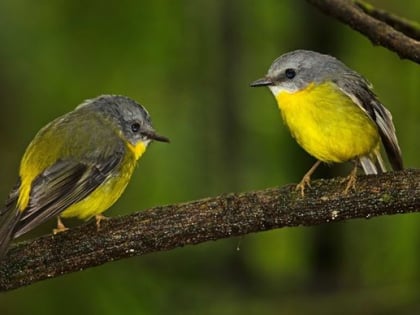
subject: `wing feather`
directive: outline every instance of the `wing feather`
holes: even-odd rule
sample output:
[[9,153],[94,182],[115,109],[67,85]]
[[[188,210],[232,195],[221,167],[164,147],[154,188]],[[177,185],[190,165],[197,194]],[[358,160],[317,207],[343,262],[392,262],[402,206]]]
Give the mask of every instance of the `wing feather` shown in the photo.
[[72,205],[84,199],[110,177],[115,169],[119,166],[123,157],[122,151],[105,160],[91,165],[69,160],[59,161],[51,167],[46,169],[42,174],[35,179],[32,187],[29,204],[19,221],[15,226],[14,237],[18,237],[27,232],[36,226],[58,215]]
[[343,93],[350,97],[375,123],[378,127],[379,133],[390,163],[394,170],[402,170],[403,168],[402,156],[396,135],[395,128],[392,121],[392,114],[381,104],[372,90],[372,85],[361,76],[355,72],[349,72],[342,74],[334,81]]

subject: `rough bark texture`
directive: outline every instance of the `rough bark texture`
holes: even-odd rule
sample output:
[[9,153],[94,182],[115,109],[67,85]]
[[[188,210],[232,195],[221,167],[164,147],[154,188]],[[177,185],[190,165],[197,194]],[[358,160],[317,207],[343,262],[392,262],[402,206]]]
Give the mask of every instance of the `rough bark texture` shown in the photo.
[[126,257],[143,255],[148,253],[173,249],[178,247],[283,227],[307,226],[358,218],[370,218],[376,216],[420,211],[420,170],[407,170],[402,172],[388,173],[377,176],[362,176],[358,178],[355,191],[343,195],[346,183],[340,178],[314,181],[303,197],[295,189],[295,184],[253,192],[228,194],[185,203],[157,207],[122,217],[116,217],[102,222],[101,230],[97,231],[94,222],[83,225],[57,235],[47,235],[35,240],[19,244],[11,248],[4,260],[0,262],[0,291],[10,290],[42,280],[81,270]]
[[[316,6],[325,13],[338,19],[369,38],[373,44],[383,46],[395,52],[402,58],[406,58],[420,64],[420,42],[414,38],[407,35],[409,31],[399,31],[391,25],[395,25],[395,16],[390,20],[383,17],[387,14],[383,11],[378,15],[378,10],[374,10],[373,8],[368,6],[363,2],[358,3],[350,0],[306,0],[310,3]],[[418,35],[415,23],[404,22],[400,19],[399,28],[402,23],[407,27],[411,27],[411,31]]]

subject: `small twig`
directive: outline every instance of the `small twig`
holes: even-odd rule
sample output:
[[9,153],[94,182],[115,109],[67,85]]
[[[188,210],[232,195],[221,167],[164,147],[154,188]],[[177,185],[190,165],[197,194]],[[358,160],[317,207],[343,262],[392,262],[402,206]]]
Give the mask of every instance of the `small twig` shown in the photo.
[[[367,37],[376,45],[380,45],[389,49],[395,52],[402,58],[406,58],[420,64],[420,42],[414,37],[412,38],[394,28],[386,22],[372,15],[368,12],[361,8],[359,3],[354,2],[350,0],[306,0],[310,3],[316,6],[325,13],[334,17],[340,20]],[[384,16],[383,10],[380,16]],[[368,7],[364,3],[364,8]]]
[[368,218],[384,215],[420,211],[420,170],[408,170],[401,172],[387,173],[377,176],[362,176],[357,178],[356,191],[343,195],[344,185],[341,178],[313,181],[311,188],[306,189],[304,199],[294,185],[246,193],[228,194],[181,204],[163,206],[121,217],[112,218],[102,223],[99,232],[94,222],[83,225],[57,235],[48,235],[35,240],[19,244],[11,248],[4,260],[0,262],[0,291],[15,289],[44,279],[51,278],[127,257],[168,250],[188,245],[278,228],[297,226],[307,226],[358,218]]

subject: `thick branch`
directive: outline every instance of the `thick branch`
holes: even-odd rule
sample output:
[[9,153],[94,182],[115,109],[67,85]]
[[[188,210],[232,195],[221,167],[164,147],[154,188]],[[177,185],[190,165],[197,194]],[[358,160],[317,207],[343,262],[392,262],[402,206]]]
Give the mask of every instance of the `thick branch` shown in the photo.
[[[395,52],[402,58],[410,59],[420,64],[420,42],[414,38],[412,38],[397,30],[386,22],[384,18],[385,13],[381,10],[381,14],[377,15],[378,10],[367,10],[366,4],[361,2],[357,3],[350,0],[306,0],[316,6],[327,14],[333,16],[369,38],[375,44],[383,46]],[[415,25],[411,23],[412,31],[415,30]],[[392,21],[395,21],[395,16],[392,16]],[[407,25],[409,23],[402,23]]]
[[101,230],[97,231],[94,223],[86,224],[57,235],[50,235],[14,246],[0,264],[0,291],[5,291],[33,283],[47,278],[51,278],[127,257],[167,250],[188,245],[282,227],[309,226],[331,222],[357,218],[369,218],[382,215],[420,211],[420,170],[408,170],[403,172],[388,173],[378,176],[363,176],[358,179],[355,191],[346,195],[342,194],[345,184],[340,178],[314,181],[302,198],[293,185],[245,193],[229,194],[180,204],[157,207],[127,216],[113,218],[103,222]]

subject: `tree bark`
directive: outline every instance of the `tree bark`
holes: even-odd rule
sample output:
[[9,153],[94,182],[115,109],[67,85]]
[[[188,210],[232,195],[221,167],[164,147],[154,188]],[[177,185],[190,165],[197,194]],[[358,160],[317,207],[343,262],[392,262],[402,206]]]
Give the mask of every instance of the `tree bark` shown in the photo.
[[163,251],[194,244],[278,228],[300,226],[310,226],[352,219],[420,211],[420,170],[404,170],[406,171],[385,173],[377,176],[360,176],[356,184],[356,189],[346,195],[343,191],[346,185],[342,178],[313,181],[311,187],[306,189],[304,198],[292,185],[244,193],[233,193],[179,204],[162,206],[120,217],[111,218],[102,222],[101,229],[97,231],[94,221],[56,235],[47,235],[34,240],[18,244],[10,249],[4,260],[0,262],[0,291],[5,291],[25,286],[44,279],[51,278],[128,257],[144,255],[152,252]]
[[[306,0],[310,3],[314,5],[328,15],[333,16],[370,39],[373,44],[385,47],[392,51],[396,52],[401,58],[406,58],[420,64],[420,42],[416,40],[419,33],[418,24],[397,18],[393,15],[387,14],[383,11],[377,10],[363,2],[359,1],[343,0]],[[415,37],[410,37],[411,33]]]

